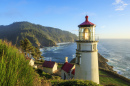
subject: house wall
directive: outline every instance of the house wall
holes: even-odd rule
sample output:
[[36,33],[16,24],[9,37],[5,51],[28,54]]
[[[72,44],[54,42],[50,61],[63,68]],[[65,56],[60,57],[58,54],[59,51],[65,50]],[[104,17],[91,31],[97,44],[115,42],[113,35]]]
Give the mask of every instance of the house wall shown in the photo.
[[50,74],[54,73],[57,69],[58,64],[56,62],[53,67],[54,68],[49,68],[43,67],[43,71],[47,73],[51,73]]
[[61,78],[64,79],[64,73],[66,75],[66,79],[70,79],[70,77],[68,73],[63,70],[61,70]]
[[75,64],[70,71],[70,77],[71,79],[74,78],[74,75],[72,74],[71,73],[75,67]]
[[54,73],[57,69],[58,64],[56,62],[52,70],[53,72]]
[[33,66],[34,64],[34,60],[32,58],[29,63],[29,65]]
[[47,73],[52,74],[53,72],[52,73],[52,68],[49,68],[43,67],[43,71]]

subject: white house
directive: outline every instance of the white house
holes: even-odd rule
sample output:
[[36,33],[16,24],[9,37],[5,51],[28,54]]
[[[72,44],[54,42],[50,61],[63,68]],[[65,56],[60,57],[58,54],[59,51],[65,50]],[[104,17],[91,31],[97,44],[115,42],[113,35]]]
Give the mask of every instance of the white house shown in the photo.
[[70,63],[68,63],[68,57],[65,57],[65,62],[61,69],[61,78],[65,80],[66,79],[70,79],[74,78],[75,70],[75,65]]
[[29,65],[35,68],[37,68],[37,65],[34,65],[34,60],[28,57],[26,57],[27,60],[31,60],[29,61]]
[[29,63],[29,65],[34,66],[34,60],[32,58]]
[[28,57],[26,57],[27,60],[31,60],[29,61],[29,65],[34,66],[34,60]]
[[51,61],[45,61],[43,64],[43,71],[47,73],[50,73],[51,74],[56,72],[57,70],[57,66],[59,65],[55,62]]
[[98,50],[97,48],[98,40],[95,39],[95,26],[97,26],[89,21],[88,20],[88,16],[85,17],[86,19],[83,23],[78,26],[79,28],[79,40],[76,41],[77,45],[76,54],[75,72],[75,79],[91,80],[92,81],[97,83],[98,85],[99,83],[99,75],[98,60]]

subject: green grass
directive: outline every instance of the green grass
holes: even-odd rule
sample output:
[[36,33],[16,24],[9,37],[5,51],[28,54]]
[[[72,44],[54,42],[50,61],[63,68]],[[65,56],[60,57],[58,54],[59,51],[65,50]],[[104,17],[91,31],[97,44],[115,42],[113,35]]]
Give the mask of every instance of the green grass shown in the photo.
[[64,64],[58,64],[58,68],[61,68],[63,65]]
[[51,80],[51,82],[52,86],[103,86],[98,84],[97,84],[91,81],[85,80],[75,80],[71,79],[73,80]]
[[33,68],[29,65],[29,61],[25,59],[24,54],[19,52],[19,51],[16,47],[11,45],[11,42],[1,41],[0,39],[0,86],[34,86],[38,83],[39,84],[38,78],[36,77],[38,77],[36,73],[34,72]]
[[116,77],[113,75],[108,74],[108,73],[101,70],[99,72],[100,78],[99,76],[100,82],[100,84],[104,85],[108,85],[121,86],[130,86],[130,84],[125,81],[121,79]]

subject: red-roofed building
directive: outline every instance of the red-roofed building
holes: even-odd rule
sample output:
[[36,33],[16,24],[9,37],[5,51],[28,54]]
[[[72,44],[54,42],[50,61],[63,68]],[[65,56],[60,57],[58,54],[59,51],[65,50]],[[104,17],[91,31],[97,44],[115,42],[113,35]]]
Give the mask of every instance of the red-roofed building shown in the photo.
[[58,64],[56,62],[50,61],[45,61],[43,64],[43,71],[47,73],[51,73],[50,74],[54,73],[57,69]]
[[71,74],[75,75],[75,68],[74,68],[71,73]]
[[70,79],[74,77],[74,74],[73,76],[71,72],[73,71],[74,68],[75,70],[75,65],[70,63],[68,63],[68,57],[65,57],[65,62],[61,69],[61,78],[64,79]]

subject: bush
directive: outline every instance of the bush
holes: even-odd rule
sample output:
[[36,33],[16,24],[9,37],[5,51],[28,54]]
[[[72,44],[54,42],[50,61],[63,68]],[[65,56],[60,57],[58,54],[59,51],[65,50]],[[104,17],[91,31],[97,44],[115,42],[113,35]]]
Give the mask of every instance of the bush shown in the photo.
[[45,62],[44,61],[41,57],[41,62]]
[[51,82],[52,86],[102,86],[91,81],[85,80],[63,80],[57,81],[58,80],[54,81]]
[[104,85],[107,86],[120,86],[116,84],[106,84],[108,85]]
[[46,79],[52,79],[52,75],[51,75],[48,73],[42,72],[42,76],[45,76]]
[[29,64],[29,61],[26,60],[24,56],[24,54],[20,53],[18,49],[15,47],[11,45],[12,44],[4,41],[3,43],[0,39],[0,86],[16,86],[14,85],[23,86],[33,86],[33,83],[35,78],[34,78],[36,74],[33,69]]

